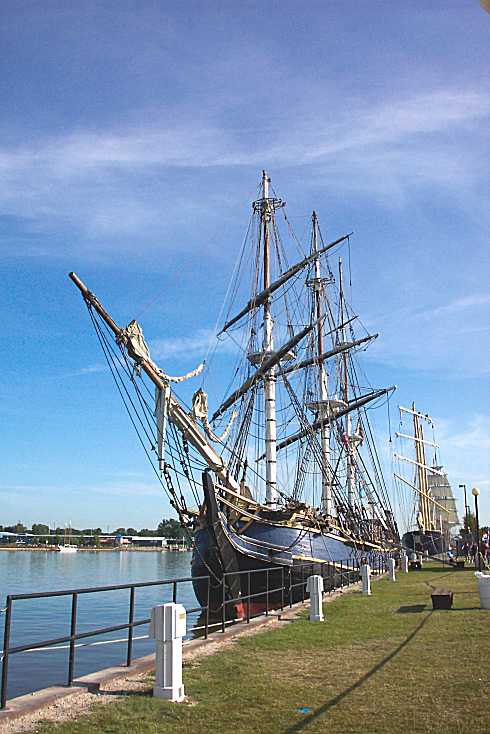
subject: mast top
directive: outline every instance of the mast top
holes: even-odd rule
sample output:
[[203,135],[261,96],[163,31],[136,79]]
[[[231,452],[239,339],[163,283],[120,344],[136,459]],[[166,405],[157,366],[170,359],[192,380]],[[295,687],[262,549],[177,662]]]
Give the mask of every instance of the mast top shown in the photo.
[[266,171],[264,169],[262,172],[262,190],[263,198],[265,199],[269,198],[269,187],[270,179]]
[[270,217],[275,210],[285,206],[285,203],[282,199],[270,196],[270,189],[269,187],[271,179],[265,169],[262,171],[261,186],[261,198],[253,202],[252,206],[254,213],[259,213],[263,216]]

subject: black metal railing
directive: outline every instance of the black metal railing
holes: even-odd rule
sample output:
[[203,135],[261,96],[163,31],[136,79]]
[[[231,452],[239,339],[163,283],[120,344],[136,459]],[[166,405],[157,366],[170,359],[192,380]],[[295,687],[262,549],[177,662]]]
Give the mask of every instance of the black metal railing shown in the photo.
[[[206,605],[186,609],[188,614],[198,612],[204,615],[204,624],[192,630],[203,630],[204,638],[208,637],[210,626],[219,627],[223,633],[227,624],[242,620],[249,623],[252,618],[263,615],[268,616],[271,611],[290,607],[296,602],[304,602],[308,596],[307,580],[310,575],[321,575],[324,580],[324,590],[328,593],[360,581],[360,565],[357,559],[348,559],[329,564],[306,563],[288,567],[273,566],[265,568],[224,573],[218,584],[210,576],[188,577],[157,581],[73,589],[58,591],[8,595],[6,599],[1,681],[0,688],[0,709],[5,709],[7,701],[9,658],[14,654],[68,643],[68,658],[67,685],[72,686],[75,676],[77,641],[114,632],[127,630],[125,665],[129,667],[132,663],[134,629],[150,623],[150,618],[135,619],[136,590],[144,588],[172,586],[172,601],[177,602],[179,585],[191,582],[204,582],[206,586]],[[70,634],[60,637],[12,646],[10,642],[13,616],[13,603],[19,601],[71,595]],[[82,595],[121,590],[129,590],[128,609],[128,622],[99,628],[83,632],[77,631],[77,617],[78,599]],[[374,574],[386,571],[386,559],[379,556],[370,562]],[[216,622],[210,623],[211,602],[210,597],[212,584],[213,594],[219,598]],[[229,591],[239,585],[240,590],[238,596],[233,596]],[[237,612],[241,605],[241,616]]]
[[[176,603],[178,596],[178,585],[195,581],[204,581],[207,585],[207,605],[186,609],[187,613],[200,612],[205,614],[204,635],[207,639],[209,628],[209,600],[210,576],[204,576],[196,578],[187,577],[165,580],[106,586],[71,589],[58,591],[8,595],[6,601],[2,661],[2,673],[0,687],[0,709],[5,709],[7,701],[9,658],[14,654],[69,643],[67,685],[72,686],[75,675],[76,644],[78,640],[84,640],[88,638],[120,631],[127,630],[126,665],[131,666],[133,653],[133,630],[137,627],[149,624],[152,619],[148,618],[134,620],[135,610],[136,590],[143,588],[172,586],[172,600]],[[10,641],[13,617],[13,603],[19,601],[64,596],[71,596],[70,629],[69,635],[14,646],[10,646]],[[128,622],[99,628],[83,632],[77,632],[77,613],[79,596],[104,592],[127,590],[129,588],[128,613]]]

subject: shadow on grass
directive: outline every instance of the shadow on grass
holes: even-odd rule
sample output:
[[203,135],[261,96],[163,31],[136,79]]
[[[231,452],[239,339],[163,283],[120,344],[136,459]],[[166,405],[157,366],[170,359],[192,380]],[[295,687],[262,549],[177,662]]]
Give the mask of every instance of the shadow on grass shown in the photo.
[[397,613],[419,613],[425,610],[427,605],[423,604],[417,604],[413,605],[401,606],[397,611]]
[[285,734],[292,734],[295,732],[300,732],[316,719],[338,704],[350,694],[368,681],[371,677],[377,673],[409,644],[419,632],[433,613],[432,609],[420,622],[405,640],[399,645],[388,655],[384,658],[352,685],[328,701],[315,711],[297,723],[286,730]]
[[[460,570],[450,565],[446,565],[444,566],[440,566],[434,567],[436,566],[424,567],[416,571],[411,571],[410,573],[440,573],[452,573]],[[467,568],[462,570],[468,570]]]

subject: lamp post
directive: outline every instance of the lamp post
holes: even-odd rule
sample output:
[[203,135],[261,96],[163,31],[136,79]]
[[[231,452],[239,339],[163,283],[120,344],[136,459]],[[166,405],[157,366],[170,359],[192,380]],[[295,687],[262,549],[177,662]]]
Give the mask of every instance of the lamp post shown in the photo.
[[459,484],[458,486],[464,490],[464,497],[465,519],[465,524],[467,533],[470,534],[469,521],[468,523],[469,509],[467,503],[467,493],[466,484]]
[[474,496],[475,510],[476,531],[477,559],[478,570],[481,571],[481,561],[480,548],[479,525],[478,502],[478,497],[481,491],[476,487],[472,487],[472,495]]

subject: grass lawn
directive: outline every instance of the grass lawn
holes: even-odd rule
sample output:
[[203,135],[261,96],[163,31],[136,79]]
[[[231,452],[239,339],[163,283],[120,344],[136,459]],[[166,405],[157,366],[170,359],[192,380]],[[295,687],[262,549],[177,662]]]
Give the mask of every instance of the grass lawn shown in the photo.
[[[184,683],[190,704],[169,704],[140,693],[104,706],[96,705],[86,717],[56,727],[52,723],[36,730],[43,734],[132,734],[136,733],[203,734],[292,734],[299,732],[386,734],[430,732],[434,734],[490,734],[490,611],[480,610],[475,577],[471,570],[455,572],[440,566],[425,566],[423,570],[398,575],[395,585],[386,579],[372,583],[373,595],[365,598],[357,590],[325,606],[325,623],[310,623],[305,616],[295,621],[278,623],[278,628],[242,640],[222,652],[184,668]],[[430,587],[446,587],[456,592],[452,611],[431,611]]]

